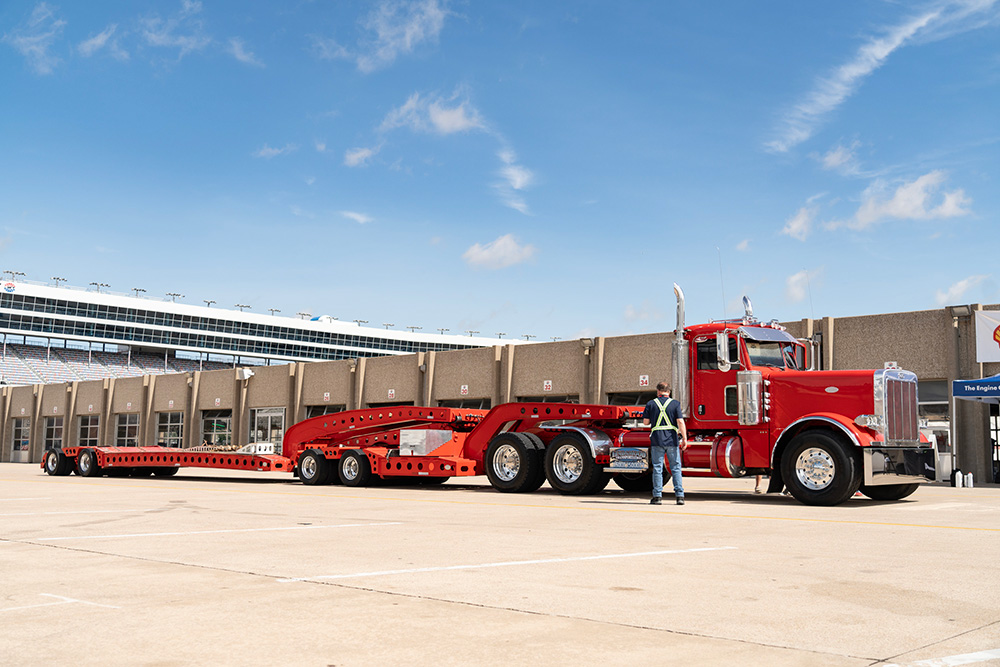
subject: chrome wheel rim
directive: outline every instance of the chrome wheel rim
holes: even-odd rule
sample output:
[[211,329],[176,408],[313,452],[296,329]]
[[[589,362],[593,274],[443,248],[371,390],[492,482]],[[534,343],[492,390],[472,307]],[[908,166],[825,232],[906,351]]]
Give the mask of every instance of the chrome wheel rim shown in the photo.
[[46,468],[49,473],[54,472],[58,466],[58,456],[55,452],[51,452],[48,456],[46,460]]
[[562,445],[557,449],[553,458],[553,473],[558,480],[566,484],[570,484],[578,480],[582,474],[584,462],[583,457],[579,449],[572,445]]
[[513,481],[517,476],[520,470],[521,464],[520,456],[517,450],[513,445],[505,444],[497,448],[492,459],[492,466],[494,474],[502,481],[507,482]]
[[89,452],[85,452],[80,455],[79,462],[80,471],[84,473],[89,472],[91,465],[91,460]]
[[816,491],[825,489],[832,483],[836,472],[836,465],[830,454],[824,449],[812,447],[806,449],[798,455],[795,466],[795,473],[798,480],[802,485],[811,490]]
[[300,473],[304,479],[311,479],[316,475],[317,467],[317,462],[313,456],[307,456],[302,461],[300,468]]
[[352,481],[358,477],[360,468],[358,460],[354,456],[350,456],[343,460],[342,471],[345,478]]

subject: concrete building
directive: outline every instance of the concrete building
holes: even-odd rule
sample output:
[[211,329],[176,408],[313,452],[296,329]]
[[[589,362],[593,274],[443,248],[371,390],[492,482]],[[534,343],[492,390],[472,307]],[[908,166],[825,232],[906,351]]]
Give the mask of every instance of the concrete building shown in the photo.
[[[479,348],[372,357],[253,367],[251,376],[243,368],[2,388],[0,459],[39,463],[47,447],[92,444],[195,446],[203,441],[244,444],[255,441],[279,441],[287,426],[311,416],[348,409],[401,405],[487,407],[509,401],[538,400],[592,403],[641,404],[650,398],[657,380],[669,378],[672,332],[517,345],[510,343]],[[979,309],[1000,310],[1000,305],[974,305],[936,310],[838,318],[808,319],[784,324],[793,336],[812,339],[817,345],[816,365],[823,369],[878,369],[891,360],[919,375],[920,412],[935,424],[942,440],[948,440],[950,380],[985,377],[1000,372],[1000,364],[976,363],[973,313]],[[982,481],[993,481],[998,421],[990,406],[962,401],[957,406],[957,466]],[[942,441],[940,450],[949,453],[951,443]]]

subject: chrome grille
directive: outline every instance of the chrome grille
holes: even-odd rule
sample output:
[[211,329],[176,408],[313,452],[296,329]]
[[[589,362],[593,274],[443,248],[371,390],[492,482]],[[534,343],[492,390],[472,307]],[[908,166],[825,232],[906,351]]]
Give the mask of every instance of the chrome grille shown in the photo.
[[917,402],[917,386],[915,376],[909,377],[900,377],[901,374],[887,374],[885,378],[885,388],[884,416],[886,428],[885,439],[887,444],[912,444],[919,441]]

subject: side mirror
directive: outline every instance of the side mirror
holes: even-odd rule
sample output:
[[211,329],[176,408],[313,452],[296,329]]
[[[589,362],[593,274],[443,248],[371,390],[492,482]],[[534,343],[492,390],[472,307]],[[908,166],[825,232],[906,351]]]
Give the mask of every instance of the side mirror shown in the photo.
[[718,371],[727,372],[731,369],[731,361],[729,358],[729,337],[728,332],[724,331],[716,334],[717,362]]

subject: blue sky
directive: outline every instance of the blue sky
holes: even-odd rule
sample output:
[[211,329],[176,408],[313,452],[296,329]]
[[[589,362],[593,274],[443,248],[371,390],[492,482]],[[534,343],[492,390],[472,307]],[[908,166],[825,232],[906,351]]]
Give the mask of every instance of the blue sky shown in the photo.
[[73,285],[106,282],[115,291],[180,292],[189,301],[318,314],[405,326],[546,338],[652,332],[673,329],[673,281],[687,293],[688,323],[738,314],[741,295],[751,296],[758,316],[783,320],[929,309],[949,304],[1000,301],[997,235],[1000,201],[1000,2],[993,0],[918,2],[483,2],[440,0],[254,2],[173,0],[69,3],[10,0],[0,7],[0,267],[42,281],[58,275]]

